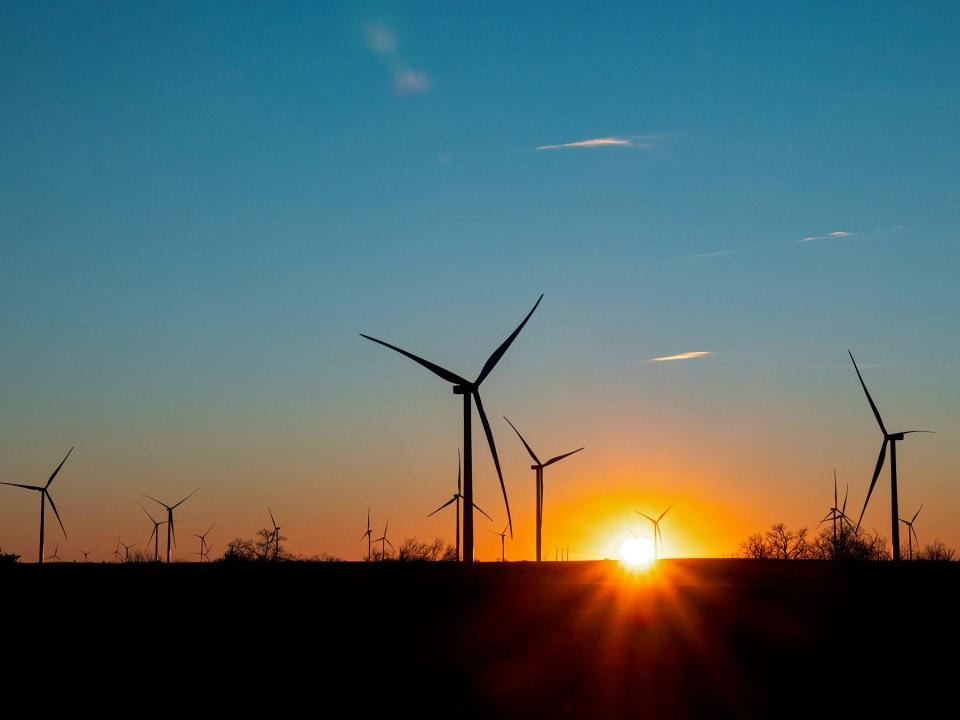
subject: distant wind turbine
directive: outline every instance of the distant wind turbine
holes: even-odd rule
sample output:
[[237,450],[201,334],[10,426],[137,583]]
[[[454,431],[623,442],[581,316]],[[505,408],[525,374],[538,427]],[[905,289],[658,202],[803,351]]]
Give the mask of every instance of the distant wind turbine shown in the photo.
[[270,515],[273,526],[273,533],[272,538],[275,544],[274,551],[274,558],[275,562],[279,558],[280,544],[280,527],[276,523],[272,511],[268,505],[268,511]]
[[552,458],[545,462],[541,462],[530,446],[509,419],[504,416],[504,418],[517,434],[535,464],[530,467],[535,471],[536,485],[535,491],[536,495],[536,552],[537,562],[541,562],[541,554],[544,486],[543,477],[544,468],[576,453],[580,452],[584,447]]
[[859,528],[868,503],[882,469],[888,444],[890,448],[892,537],[893,555],[894,561],[900,561],[898,500],[897,491],[896,442],[904,440],[905,434],[918,433],[933,433],[928,430],[914,430],[892,433],[887,431],[877,408],[866,386],[851,352],[847,350],[850,356],[873,413],[884,436],[874,473],[872,479],[857,526]]
[[118,535],[115,551],[113,551],[114,561],[115,563],[119,563],[120,549],[120,545],[121,545],[119,536]]
[[659,539],[661,549],[663,544],[662,535],[660,528],[660,523],[664,517],[672,507],[672,503],[657,519],[655,519],[639,511],[635,511],[653,523],[654,533],[654,561],[658,561],[658,548],[657,543]]
[[124,547],[124,562],[127,563],[129,562],[129,550],[134,547],[138,543],[129,544],[129,545],[121,542],[120,544]]
[[506,532],[508,528],[505,525],[503,532],[489,531],[501,538],[501,561],[505,563],[505,540]]
[[52,497],[49,493],[49,488],[52,483],[74,448],[72,446],[65,457],[53,472],[44,486],[36,486],[5,482],[0,484],[23,488],[40,492],[41,497],[39,546],[38,561],[41,565],[44,561],[44,539],[45,517],[45,501],[49,500],[65,537],[67,536],[66,532]]
[[[451,499],[429,514],[427,517],[432,516],[452,503],[456,502],[456,525],[455,529],[456,545],[456,555],[458,562],[460,559],[460,501],[463,497],[461,490],[461,474],[459,450],[458,451],[458,473],[457,484],[458,482],[457,492],[453,495]],[[490,520],[492,521],[491,517],[477,505],[474,502],[474,507]]]
[[381,550],[381,560],[384,560],[386,558],[385,553],[385,544],[390,545],[391,549],[395,549],[391,542],[387,538],[387,531],[389,520],[387,520],[384,531],[383,535],[381,537],[374,539],[374,542],[381,542],[382,549]]
[[153,540],[155,545],[155,553],[154,562],[159,562],[158,546],[159,542],[159,526],[165,524],[167,521],[158,521],[138,502],[138,504],[153,524],[153,528],[146,544],[148,547],[150,540]]
[[97,548],[95,546],[87,551],[85,551],[79,548],[76,548],[79,553],[83,554],[84,558],[83,563],[88,563],[89,562],[88,558],[89,554],[93,552]]
[[483,407],[479,392],[480,386],[492,371],[525,325],[542,300],[542,293],[533,307],[520,324],[511,334],[488,358],[476,379],[472,382],[442,367],[393,345],[361,333],[362,337],[387,347],[411,359],[453,385],[453,393],[463,395],[463,430],[464,434],[463,451],[463,483],[464,487],[463,524],[463,562],[469,566],[474,562],[473,485],[473,465],[471,421],[472,415],[471,400],[474,399],[498,476],[505,504],[509,528],[512,538],[512,522],[505,484],[491,428]]
[[[846,488],[842,507],[838,507],[838,495],[836,470],[834,470],[834,503],[829,512],[820,523],[821,525],[828,520],[832,520],[833,530],[833,538],[834,558],[840,558],[844,557],[844,521],[850,528],[854,528],[852,521],[845,513],[849,488],[849,486]],[[838,535],[837,530],[839,524],[839,547],[838,544]]]
[[368,510],[367,527],[366,531],[361,537],[362,540],[365,536],[368,541],[368,554],[367,559],[368,563],[371,559],[372,547],[372,532],[370,524],[370,509],[368,506]]
[[922,504],[910,521],[905,520],[901,518],[900,522],[904,523],[908,528],[909,559],[912,560],[912,543],[913,539],[917,539],[919,550],[919,540],[914,527],[914,523],[923,506]]
[[59,542],[56,543],[55,549],[53,554],[49,555],[46,559],[55,562],[59,562],[63,559],[59,557],[58,552]]
[[168,531],[166,555],[166,562],[171,563],[171,540],[174,547],[175,545],[175,534],[173,512],[174,509],[183,503],[200,489],[199,487],[178,502],[171,506],[164,503],[157,499],[147,495],[143,496],[156,502],[166,508],[168,514],[168,518],[166,522]]
[[215,525],[215,523],[210,526],[206,532],[201,535],[199,534],[193,534],[191,535],[201,540],[200,551],[198,554],[200,557],[200,562],[203,563],[205,555],[207,557],[207,561],[209,561],[209,547],[206,542],[206,537]]

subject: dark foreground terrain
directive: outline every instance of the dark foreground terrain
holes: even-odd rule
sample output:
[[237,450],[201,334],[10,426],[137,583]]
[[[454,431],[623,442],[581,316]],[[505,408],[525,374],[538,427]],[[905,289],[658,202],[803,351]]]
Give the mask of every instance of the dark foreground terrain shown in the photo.
[[438,563],[213,564],[12,566],[0,568],[0,604],[5,624],[2,671],[7,696],[66,693],[79,711],[137,717],[136,703],[178,715],[247,716],[261,712],[331,717],[587,717],[831,717],[892,712],[897,702],[943,703],[941,714],[955,716],[958,680],[960,563],[840,564],[813,561],[673,560],[648,573],[630,573],[615,562],[479,564],[471,578],[460,567]]

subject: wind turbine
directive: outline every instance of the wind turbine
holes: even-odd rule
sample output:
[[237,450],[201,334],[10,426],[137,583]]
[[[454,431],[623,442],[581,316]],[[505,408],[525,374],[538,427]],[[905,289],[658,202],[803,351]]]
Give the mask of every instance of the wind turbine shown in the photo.
[[885,459],[886,450],[888,443],[890,448],[892,536],[893,556],[894,561],[900,561],[898,500],[897,491],[896,456],[896,442],[904,440],[905,434],[918,433],[930,433],[934,431],[922,430],[913,430],[894,433],[887,432],[879,412],[865,384],[851,352],[847,350],[850,356],[869,403],[884,437],[873,476],[861,514],[857,524],[858,530],[868,503],[879,476]]
[[453,393],[463,395],[463,465],[464,503],[463,508],[463,562],[471,566],[474,560],[473,488],[472,439],[471,422],[472,418],[471,399],[475,400],[477,409],[500,482],[508,520],[508,526],[512,538],[512,522],[507,494],[492,431],[483,407],[479,392],[480,385],[486,379],[514,341],[542,300],[542,293],[533,307],[520,324],[511,334],[488,358],[476,379],[472,382],[442,367],[393,345],[361,333],[362,337],[394,350],[423,366],[441,378],[453,384]]
[[118,535],[117,541],[117,545],[115,549],[112,554],[113,554],[115,563],[119,563],[119,557],[120,553],[119,549],[121,543]]
[[175,504],[170,506],[148,495],[143,496],[156,502],[166,508],[168,515],[167,525],[168,531],[166,557],[166,562],[170,564],[171,558],[171,540],[174,547],[175,545],[175,534],[173,514],[174,509],[183,503],[200,489],[199,487]]
[[138,501],[138,504],[153,524],[153,528],[146,544],[148,546],[151,539],[153,539],[155,544],[155,555],[154,562],[159,562],[158,546],[159,542],[159,534],[158,530],[159,526],[165,524],[167,521],[157,521]]
[[536,552],[537,562],[541,562],[542,527],[543,511],[543,474],[544,468],[584,449],[583,447],[573,451],[552,458],[546,462],[541,462],[530,446],[509,419],[504,416],[504,418],[514,430],[535,463],[531,468],[535,471],[536,485]]
[[908,528],[909,559],[912,560],[912,540],[917,539],[919,549],[919,541],[914,528],[914,523],[923,506],[922,504],[910,521],[905,520],[901,518],[900,522],[904,523]]
[[135,547],[136,543],[131,544],[127,544],[120,542],[120,543],[124,548],[124,563],[129,563],[129,552],[130,548]]
[[366,532],[360,538],[366,537],[368,541],[368,554],[367,559],[368,563],[371,559],[372,545],[371,537],[372,539],[372,532],[370,524],[370,509],[368,506],[368,510],[367,527]]
[[89,562],[88,558],[89,554],[93,552],[97,548],[95,547],[87,551],[85,551],[79,548],[76,548],[79,553],[83,554],[84,558],[83,563],[88,563]]
[[277,525],[272,514],[272,512],[268,505],[268,512],[270,513],[271,521],[273,525],[273,540],[275,541],[274,558],[275,562],[278,558],[279,554],[280,534],[280,526]]
[[659,524],[672,507],[672,503],[657,519],[655,519],[639,511],[635,511],[653,523],[654,531],[654,561],[658,561],[658,556],[657,541],[659,540],[662,549],[662,535]]
[[[844,528],[843,523],[846,522],[849,527],[855,528],[850,518],[846,515],[845,510],[848,496],[849,486],[846,488],[842,507],[838,507],[838,498],[836,470],[834,470],[834,503],[829,512],[819,524],[821,525],[828,520],[832,520],[833,530],[833,538],[834,558],[840,558],[844,556]],[[839,523],[839,552],[837,541],[837,529]]]
[[[432,516],[452,503],[456,502],[456,553],[458,562],[460,558],[460,501],[463,497],[461,490],[461,474],[459,453],[458,449],[458,489],[451,499],[429,514],[427,517]],[[477,505],[474,502],[474,507],[490,520],[492,521],[491,517]]]
[[215,523],[210,526],[206,532],[201,535],[197,534],[192,534],[192,536],[199,538],[201,541],[201,545],[199,554],[201,563],[203,562],[205,554],[209,562],[209,547],[206,542],[205,538],[213,528]]
[[502,552],[501,561],[505,563],[505,538],[507,529],[506,525],[503,532],[489,531],[501,538],[501,548]]
[[382,549],[381,550],[381,560],[385,560],[385,544],[389,544],[391,548],[395,550],[395,549],[391,542],[387,538],[387,531],[389,520],[387,520],[384,531],[383,535],[379,538],[374,539],[374,542],[381,542]]
[[58,553],[59,541],[55,546],[54,553],[49,556],[47,556],[46,560],[52,560],[55,562],[59,562],[63,560],[59,557]]
[[45,517],[45,501],[49,500],[65,537],[67,536],[64,526],[48,489],[71,453],[74,448],[72,447],[61,462],[53,472],[44,486],[36,486],[4,482],[0,484],[23,488],[40,492],[41,501],[40,514],[40,524],[39,547],[38,561],[41,565],[44,561],[44,539]]

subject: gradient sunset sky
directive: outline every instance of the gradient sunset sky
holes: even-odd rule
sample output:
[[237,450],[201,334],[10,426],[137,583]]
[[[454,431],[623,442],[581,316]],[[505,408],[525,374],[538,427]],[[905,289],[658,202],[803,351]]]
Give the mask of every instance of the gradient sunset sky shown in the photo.
[[[514,422],[542,458],[586,446],[586,450],[546,471],[544,548],[569,545],[571,560],[614,556],[622,539],[651,531],[634,510],[655,514],[676,503],[662,527],[667,556],[725,555],[746,535],[778,521],[813,528],[832,505],[832,472],[851,487],[848,512],[858,516],[882,439],[846,353],[851,348],[889,428],[936,430],[898,445],[901,516],[925,505],[915,527],[923,544],[938,537],[960,548],[960,6],[949,3],[659,4],[617,3],[188,3],[3,3],[0,10],[0,481],[40,485],[71,446],[77,446],[51,490],[70,537],[65,542],[48,510],[48,548],[96,547],[103,560],[120,536],[142,548],[151,527],[135,503],[142,492],[171,502],[201,487],[176,515],[180,558],[192,557],[194,538],[214,521],[213,551],[268,524],[271,505],[293,552],[360,559],[368,505],[377,535],[389,517],[391,539],[453,537],[453,515],[425,516],[455,492],[462,407],[446,382],[357,334],[373,334],[471,378],[543,292],[540,308],[483,387],[506,477],[515,526],[507,558],[533,558],[534,482],[529,459],[502,415]],[[39,503],[35,493],[0,486],[0,547],[34,560]],[[496,521],[477,520],[477,557],[494,559],[505,515],[489,451],[475,421],[476,498]],[[885,469],[863,522],[889,536],[889,474]]]

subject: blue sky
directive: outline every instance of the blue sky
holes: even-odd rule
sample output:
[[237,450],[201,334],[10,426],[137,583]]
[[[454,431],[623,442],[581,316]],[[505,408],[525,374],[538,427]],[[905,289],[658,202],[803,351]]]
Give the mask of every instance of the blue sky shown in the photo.
[[[211,483],[239,499],[232,505],[209,499],[208,514],[246,519],[274,496],[300,511],[312,503],[329,508],[328,531],[301,549],[352,552],[336,524],[387,490],[379,474],[402,454],[412,484],[429,499],[447,486],[427,457],[454,455],[456,410],[445,387],[356,337],[366,331],[470,374],[543,291],[546,300],[489,388],[491,412],[557,434],[559,446],[610,443],[628,428],[645,438],[662,433],[695,456],[758,432],[764,453],[781,454],[788,477],[771,481],[761,462],[731,497],[772,503],[845,460],[855,496],[862,498],[878,445],[844,351],[854,349],[882,410],[939,431],[899,456],[916,464],[915,494],[955,509],[929,519],[940,534],[960,543],[955,511],[960,498],[945,479],[960,458],[957,208],[960,204],[960,11],[949,3],[868,3],[780,6],[685,4],[257,4],[3,4],[0,11],[0,333],[1,473],[11,480],[42,471],[74,443],[76,483],[102,490],[101,504],[118,515],[130,506],[131,473],[174,494]],[[813,497],[768,508],[769,519],[805,523],[820,510]],[[413,532],[428,534],[415,499],[400,491],[389,501]],[[36,531],[31,519],[3,518],[23,544]],[[710,355],[649,365],[648,359],[697,351]],[[751,452],[724,455],[731,478]],[[516,453],[504,426],[496,431],[505,456]],[[635,463],[661,451],[638,440]],[[720,503],[720,479],[700,490]],[[91,514],[78,493],[74,517]],[[542,148],[601,139],[595,146]]]

